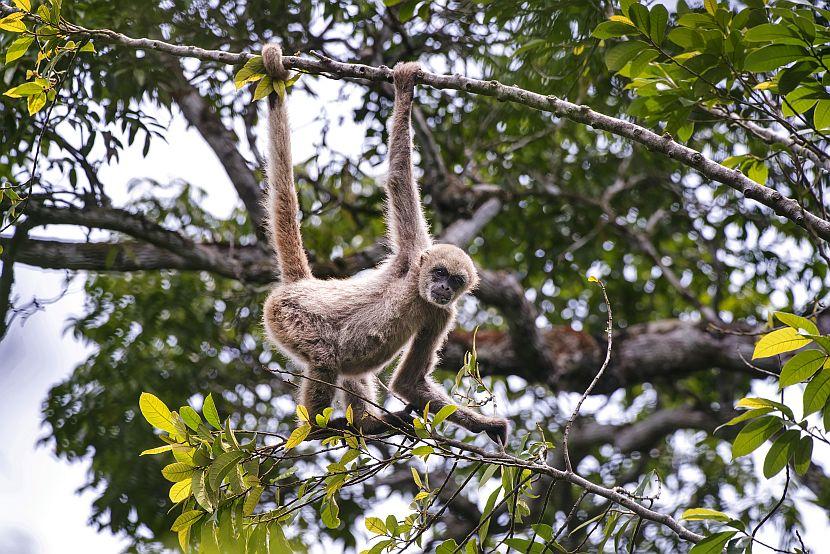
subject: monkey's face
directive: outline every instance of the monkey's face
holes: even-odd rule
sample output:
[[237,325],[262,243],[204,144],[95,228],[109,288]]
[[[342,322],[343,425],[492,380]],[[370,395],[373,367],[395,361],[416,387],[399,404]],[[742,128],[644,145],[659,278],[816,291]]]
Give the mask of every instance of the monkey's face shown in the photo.
[[426,301],[441,307],[449,307],[461,296],[476,286],[478,282],[478,277],[472,260],[459,248],[449,245],[434,245],[422,253],[419,277],[419,293]]

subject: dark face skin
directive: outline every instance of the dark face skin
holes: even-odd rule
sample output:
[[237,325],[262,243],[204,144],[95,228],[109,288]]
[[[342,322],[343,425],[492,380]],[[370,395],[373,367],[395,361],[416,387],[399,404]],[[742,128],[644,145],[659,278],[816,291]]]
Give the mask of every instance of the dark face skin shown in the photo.
[[444,266],[437,266],[430,271],[431,283],[429,289],[433,301],[441,305],[449,304],[457,295],[459,291],[463,289],[466,283],[466,278],[462,275],[450,273]]

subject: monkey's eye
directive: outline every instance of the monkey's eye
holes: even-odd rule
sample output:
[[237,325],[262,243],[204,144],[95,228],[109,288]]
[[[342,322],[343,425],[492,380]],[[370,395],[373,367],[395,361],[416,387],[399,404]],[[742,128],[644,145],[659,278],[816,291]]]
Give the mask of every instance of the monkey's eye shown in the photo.
[[454,275],[449,278],[449,283],[451,287],[455,290],[460,289],[464,285],[465,281],[463,277],[456,275]]
[[449,274],[447,269],[443,267],[438,267],[433,270],[433,274],[437,277],[444,278],[446,278]]

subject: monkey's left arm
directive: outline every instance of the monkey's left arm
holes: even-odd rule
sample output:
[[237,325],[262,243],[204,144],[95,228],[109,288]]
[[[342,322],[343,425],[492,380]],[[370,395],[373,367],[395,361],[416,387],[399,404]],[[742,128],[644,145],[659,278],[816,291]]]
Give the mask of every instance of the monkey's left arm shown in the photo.
[[[391,383],[392,390],[419,409],[423,409],[429,401],[431,412],[435,413],[446,405],[453,404],[452,400],[443,389],[431,376],[437,361],[437,353],[447,337],[452,316],[430,322],[418,332],[394,374]],[[485,431],[491,439],[506,444],[508,427],[507,419],[486,416],[462,406],[458,406],[457,410],[448,419],[474,432]]]
[[411,112],[414,93],[415,76],[421,69],[417,62],[399,64],[394,68],[395,100],[390,133],[388,153],[389,169],[386,186],[389,199],[389,215],[388,220],[390,239],[395,247],[396,253],[405,256],[422,250],[431,244],[431,240],[421,204],[419,190],[414,180],[411,156],[412,145],[411,126]]

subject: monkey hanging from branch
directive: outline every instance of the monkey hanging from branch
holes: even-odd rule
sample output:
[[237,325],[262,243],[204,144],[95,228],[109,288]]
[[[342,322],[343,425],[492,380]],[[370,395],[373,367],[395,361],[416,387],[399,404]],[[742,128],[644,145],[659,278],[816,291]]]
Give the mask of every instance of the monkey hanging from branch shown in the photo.
[[[264,305],[264,324],[269,337],[277,347],[305,369],[297,401],[306,407],[312,417],[332,405],[337,389],[344,390],[346,404],[352,405],[355,425],[372,434],[401,422],[394,414],[377,412],[377,373],[385,368],[400,352],[404,351],[390,382],[391,391],[420,410],[428,403],[434,412],[453,402],[431,376],[437,361],[437,354],[453,325],[456,314],[456,301],[479,283],[476,269],[470,257],[456,246],[433,243],[421,205],[418,186],[413,179],[411,113],[416,75],[422,70],[418,63],[402,63],[393,68],[395,95],[388,150],[389,169],[385,185],[388,198],[387,223],[392,252],[388,259],[367,274],[347,279],[314,279],[304,250],[298,218],[298,202],[293,175],[288,117],[285,99],[273,93],[269,97],[269,117],[268,210],[271,236],[282,281],[272,290]],[[465,407],[460,407],[448,418],[475,433],[483,431],[494,440],[506,444],[508,425],[507,419],[486,416]],[[261,51],[266,72],[274,79],[287,80],[290,73],[283,67],[281,47],[268,43]]]

